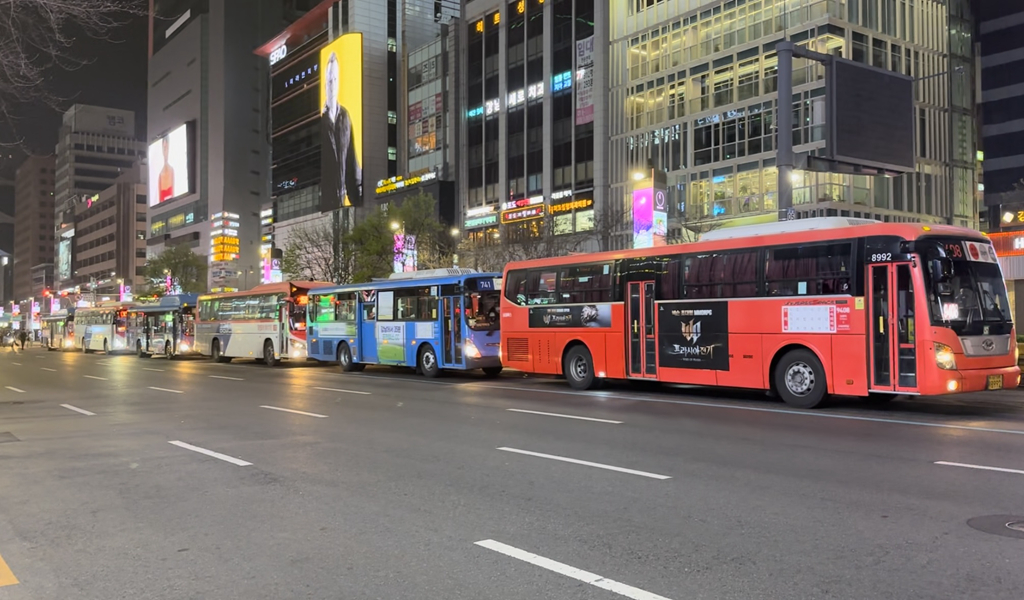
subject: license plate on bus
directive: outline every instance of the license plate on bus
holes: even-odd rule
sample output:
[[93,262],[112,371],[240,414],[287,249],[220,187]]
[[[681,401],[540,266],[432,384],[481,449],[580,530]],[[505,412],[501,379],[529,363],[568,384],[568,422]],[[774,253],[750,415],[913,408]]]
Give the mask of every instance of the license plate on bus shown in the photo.
[[987,390],[997,390],[1003,388],[1003,377],[1000,375],[993,375],[987,377]]

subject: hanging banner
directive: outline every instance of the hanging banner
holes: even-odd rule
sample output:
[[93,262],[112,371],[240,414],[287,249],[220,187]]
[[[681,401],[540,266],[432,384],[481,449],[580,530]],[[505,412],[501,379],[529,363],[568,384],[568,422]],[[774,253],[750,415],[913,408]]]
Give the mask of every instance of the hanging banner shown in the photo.
[[575,67],[576,86],[575,93],[576,97],[575,106],[575,121],[576,125],[591,123],[594,119],[593,94],[593,65],[594,35],[576,42]]

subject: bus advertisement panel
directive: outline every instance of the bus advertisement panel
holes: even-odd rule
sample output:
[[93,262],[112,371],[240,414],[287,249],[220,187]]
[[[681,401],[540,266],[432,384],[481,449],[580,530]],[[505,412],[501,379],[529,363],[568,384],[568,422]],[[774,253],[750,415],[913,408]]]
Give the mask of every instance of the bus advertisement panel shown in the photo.
[[75,313],[75,335],[74,339],[75,347],[86,353],[101,351],[108,354],[112,352],[122,352],[131,348],[127,345],[127,323],[130,310],[134,304],[113,302],[108,304],[102,304],[95,307],[77,309]]
[[829,393],[882,400],[900,395],[935,395],[1016,387],[1019,383],[1018,350],[1004,280],[990,242],[979,232],[955,227],[889,223],[845,218],[822,218],[717,230],[692,244],[525,261],[507,265],[502,307],[504,365],[528,372],[564,375],[575,389],[591,389],[605,379],[628,379],[771,390],[792,406],[817,407]]
[[309,357],[322,361],[337,361],[344,371],[358,371],[370,364],[414,367],[425,376],[436,377],[443,370],[481,369],[489,376],[496,376],[501,372],[499,318],[501,275],[497,273],[481,273],[468,269],[440,269],[393,274],[389,280],[312,290],[308,316]]
[[269,366],[275,366],[282,358],[303,359],[307,358],[306,331],[306,312],[309,289],[332,285],[326,282],[293,281],[260,285],[249,291],[207,295],[199,298],[199,315],[196,325],[195,350],[220,362],[229,362],[234,358],[249,358],[262,361]]

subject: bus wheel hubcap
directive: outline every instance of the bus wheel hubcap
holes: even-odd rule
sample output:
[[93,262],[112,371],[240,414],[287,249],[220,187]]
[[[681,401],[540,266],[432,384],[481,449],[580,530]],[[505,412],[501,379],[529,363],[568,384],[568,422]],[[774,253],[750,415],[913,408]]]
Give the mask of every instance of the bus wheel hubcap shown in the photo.
[[423,362],[424,368],[428,370],[432,370],[435,362],[433,354],[430,352],[425,352],[423,356]]
[[800,396],[805,396],[814,388],[815,380],[813,371],[807,363],[799,362],[791,364],[786,374],[786,385],[789,391],[795,395]]
[[587,361],[582,357],[576,357],[572,364],[572,372],[574,377],[578,380],[582,380],[586,378],[588,371]]

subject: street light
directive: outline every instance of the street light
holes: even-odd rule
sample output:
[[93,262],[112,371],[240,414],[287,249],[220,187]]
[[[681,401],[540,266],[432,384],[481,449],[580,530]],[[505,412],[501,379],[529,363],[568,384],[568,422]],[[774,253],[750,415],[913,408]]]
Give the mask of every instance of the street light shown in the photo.
[[397,221],[393,221],[390,225],[392,230],[397,231],[401,228],[401,226]]
[[451,235],[454,237],[458,237],[460,233],[460,230],[457,228],[452,228],[451,231]]
[[640,181],[644,179],[648,175],[644,172],[639,170],[634,172],[633,171],[632,177],[634,181]]

